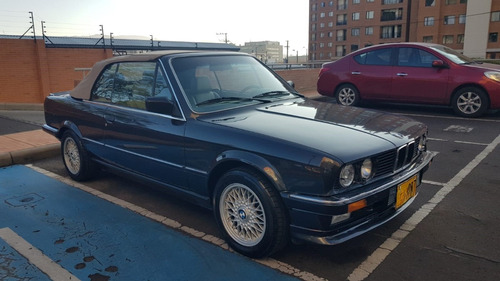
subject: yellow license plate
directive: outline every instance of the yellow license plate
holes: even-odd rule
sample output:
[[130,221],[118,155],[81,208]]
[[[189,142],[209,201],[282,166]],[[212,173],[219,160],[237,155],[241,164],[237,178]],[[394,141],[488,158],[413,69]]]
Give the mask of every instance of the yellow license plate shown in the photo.
[[417,183],[417,175],[414,175],[414,176],[402,183],[398,185],[397,190],[396,204],[395,207],[397,209],[403,205],[410,199],[416,195]]

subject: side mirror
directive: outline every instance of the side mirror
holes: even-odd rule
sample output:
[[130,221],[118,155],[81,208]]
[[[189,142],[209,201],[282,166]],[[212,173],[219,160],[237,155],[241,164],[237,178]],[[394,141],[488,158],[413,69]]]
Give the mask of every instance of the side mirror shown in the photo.
[[156,97],[152,97],[146,98],[146,107],[147,111],[148,111],[161,114],[172,115],[174,106],[173,102],[167,99],[169,98],[166,97],[158,96]]
[[293,81],[287,81],[287,82],[291,87],[295,89],[295,85]]
[[448,68],[448,65],[446,64],[441,60],[434,60],[432,63],[432,67],[439,68]]

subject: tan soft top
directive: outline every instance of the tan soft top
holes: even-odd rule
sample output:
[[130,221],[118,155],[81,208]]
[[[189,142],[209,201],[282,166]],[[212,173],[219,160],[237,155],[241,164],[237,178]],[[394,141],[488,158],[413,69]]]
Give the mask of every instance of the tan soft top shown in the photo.
[[97,77],[108,64],[118,62],[124,62],[151,61],[156,59],[162,56],[171,54],[193,52],[191,51],[161,51],[157,52],[153,52],[141,54],[137,54],[121,56],[118,56],[103,60],[96,63],[88,74],[74,89],[70,91],[70,95],[75,98],[88,100],[90,97],[92,88]]

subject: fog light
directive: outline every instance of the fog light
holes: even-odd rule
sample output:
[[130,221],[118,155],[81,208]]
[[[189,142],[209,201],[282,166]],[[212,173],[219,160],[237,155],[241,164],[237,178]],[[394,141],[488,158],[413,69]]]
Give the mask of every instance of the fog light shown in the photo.
[[341,222],[350,218],[350,213],[347,213],[345,214],[333,216],[331,221],[331,225]]

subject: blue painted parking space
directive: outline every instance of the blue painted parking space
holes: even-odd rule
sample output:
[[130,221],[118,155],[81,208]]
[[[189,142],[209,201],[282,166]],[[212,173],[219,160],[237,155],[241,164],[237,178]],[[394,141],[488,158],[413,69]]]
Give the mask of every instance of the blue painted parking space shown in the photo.
[[[18,165],[0,169],[0,230],[10,230],[42,253],[49,259],[80,280],[297,280],[244,257],[230,252],[204,241],[191,237],[88,193],[41,174],[27,167]],[[20,252],[8,241],[0,236],[0,276],[23,277],[33,280],[48,280],[45,271]]]

